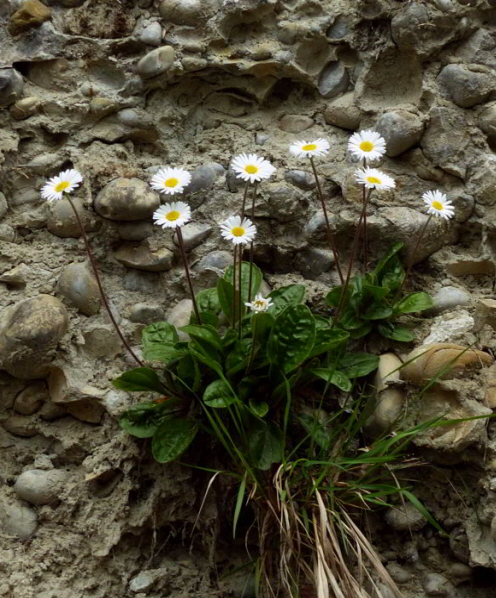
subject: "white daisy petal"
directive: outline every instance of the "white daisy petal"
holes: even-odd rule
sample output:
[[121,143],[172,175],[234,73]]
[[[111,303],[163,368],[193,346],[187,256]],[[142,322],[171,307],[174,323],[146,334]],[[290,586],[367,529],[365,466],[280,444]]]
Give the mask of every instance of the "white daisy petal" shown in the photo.
[[167,167],[159,170],[152,178],[150,184],[153,189],[158,191],[167,195],[173,195],[183,192],[185,187],[191,183],[191,174],[187,171],[183,169]]
[[447,196],[441,192],[436,190],[437,191],[428,191],[421,196],[426,205],[428,214],[437,216],[448,220],[454,216],[455,211],[451,201],[447,199]]
[[356,133],[352,135],[348,142],[348,151],[355,157],[359,159],[365,159],[367,164],[380,159],[386,152],[386,141],[379,133],[371,130],[364,130]]
[[298,141],[290,145],[289,152],[299,158],[319,157],[324,155],[330,150],[330,143],[325,139],[320,138],[313,141]]
[[365,169],[356,170],[355,177],[358,183],[365,185],[365,188],[381,190],[394,188],[396,185],[394,179],[380,171],[373,168],[365,168]]
[[165,228],[175,228],[184,226],[191,218],[191,209],[185,202],[178,202],[166,203],[155,211],[153,215],[154,223]]
[[42,198],[52,202],[63,198],[64,193],[71,193],[82,183],[83,179],[82,175],[77,171],[73,169],[69,169],[62,172],[58,175],[52,178],[42,187],[41,192]]
[[241,216],[230,216],[220,227],[222,237],[236,244],[243,244],[252,242],[256,235],[257,230],[255,225],[248,218],[241,219]]
[[258,182],[264,179],[268,179],[276,170],[269,161],[254,154],[247,154],[243,153],[234,157],[232,161],[232,168],[236,174],[236,177],[251,183]]
[[252,302],[245,302],[245,306],[249,307],[252,311],[259,312],[264,312],[268,310],[273,304],[272,300],[269,298],[264,298],[260,292],[255,297]]

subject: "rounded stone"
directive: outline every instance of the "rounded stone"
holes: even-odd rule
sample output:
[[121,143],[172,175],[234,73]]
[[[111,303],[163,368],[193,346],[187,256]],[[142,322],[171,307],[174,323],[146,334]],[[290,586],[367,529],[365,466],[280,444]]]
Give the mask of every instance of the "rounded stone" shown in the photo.
[[211,268],[212,269],[223,270],[232,263],[232,256],[229,252],[220,250],[215,250],[203,257],[195,268],[195,270],[201,271],[202,270]]
[[393,111],[383,114],[379,119],[375,128],[386,140],[387,155],[393,157],[401,154],[409,149],[419,142],[424,130],[424,126],[422,120],[416,115],[412,113],[404,111]]
[[117,224],[117,231],[121,239],[131,241],[141,241],[153,235],[153,224],[149,221],[145,220],[139,222],[135,221],[129,222],[122,222]]
[[159,7],[159,12],[161,17],[166,20],[177,25],[197,26],[198,22],[208,19],[219,6],[219,0],[163,0]]
[[307,191],[312,190],[316,188],[316,181],[314,175],[308,172],[300,170],[290,170],[285,173],[284,177],[287,182],[303,190]]
[[289,114],[282,117],[279,122],[279,128],[283,131],[291,133],[299,133],[309,128],[314,125],[314,120],[308,116],[304,115],[294,114]]
[[173,253],[168,249],[164,247],[153,248],[146,241],[142,243],[136,243],[128,242],[124,243],[114,251],[114,256],[117,261],[126,267],[151,272],[161,272],[169,270],[172,266],[173,258]]
[[394,508],[390,508],[386,510],[385,515],[386,522],[394,529],[398,531],[419,530],[427,524],[426,520],[420,513],[410,502],[406,503]]
[[30,385],[21,391],[16,397],[14,403],[14,408],[16,412],[25,415],[31,415],[38,411],[42,405],[44,401],[49,399],[48,392],[45,382],[39,382]]
[[90,316],[97,314],[100,310],[101,298],[97,282],[95,277],[86,264],[82,263],[74,263],[67,266],[63,269],[58,282],[58,291],[68,302],[79,310],[83,315]]
[[24,83],[23,78],[14,68],[2,68],[0,71],[0,106],[9,106],[18,100],[22,92]]
[[130,307],[129,312],[129,320],[132,322],[148,324],[163,320],[164,316],[164,311],[161,305],[155,304],[138,303]]
[[19,500],[12,500],[2,497],[0,500],[0,531],[9,536],[13,536],[19,539],[24,540],[30,538],[36,530],[37,524],[37,516],[34,510],[29,506],[24,504]]
[[326,98],[332,98],[346,91],[349,84],[349,77],[347,71],[341,62],[337,61],[332,61],[323,70],[320,75],[318,85],[318,89],[321,95]]
[[[50,202],[48,207],[47,226],[50,233],[60,238],[79,238],[81,235],[81,229],[68,199],[61,199],[60,201]],[[86,231],[95,229],[95,223],[90,221],[90,216],[84,208],[81,199],[74,198],[72,200],[81,221],[82,221]]]
[[138,62],[137,71],[141,78],[145,80],[155,77],[167,71],[173,64],[175,56],[175,50],[170,46],[164,46],[151,51],[147,54]]
[[490,143],[496,144],[496,103],[491,103],[484,107],[479,114],[478,121],[478,126],[484,133],[487,136]]
[[359,129],[361,116],[360,110],[355,104],[353,93],[347,93],[335,99],[327,105],[324,111],[324,118],[327,124],[339,127],[348,130],[355,130]]
[[8,210],[8,206],[7,201],[4,194],[0,192],[0,219],[2,219],[6,214]]
[[38,97],[33,96],[29,97],[23,98],[17,101],[12,105],[10,109],[10,113],[14,119],[19,120],[23,120],[28,118],[36,114],[40,109],[42,105],[42,100]]
[[471,296],[469,292],[459,288],[451,286],[447,286],[442,288],[432,297],[434,305],[428,312],[430,314],[436,315],[449,309],[453,309],[459,306],[466,306],[471,304]]
[[6,309],[0,317],[0,368],[5,370],[13,376],[22,379],[34,379],[46,376],[49,371],[49,365],[55,356],[57,345],[66,332],[68,325],[68,314],[63,304],[55,297],[45,294],[41,294],[36,297],[24,300]]
[[193,303],[191,299],[185,298],[178,302],[171,310],[167,318],[167,322],[172,325],[177,329],[180,341],[189,339],[189,336],[178,329],[189,324],[193,310]]
[[438,82],[445,88],[454,103],[463,108],[470,108],[487,100],[494,86],[494,80],[488,73],[477,70],[477,66],[470,68],[470,66],[459,64],[450,64],[443,68],[438,78]]
[[141,180],[136,178],[117,178],[110,182],[97,196],[94,207],[97,213],[106,218],[119,221],[132,221],[150,218],[155,210],[160,206],[160,199],[157,193],[151,190],[148,184]]
[[452,595],[453,589],[452,585],[447,578],[440,574],[436,573],[430,573],[425,575],[422,579],[422,586],[427,596],[443,596]]
[[155,46],[160,46],[162,39],[162,28],[159,22],[153,22],[143,29],[140,36],[140,40],[144,43],[148,45]]
[[[212,231],[212,227],[205,223],[199,223],[193,222],[186,225],[181,229],[185,250],[190,251],[201,244],[204,240],[208,238]],[[176,232],[173,238],[175,244],[179,245],[177,234]]]
[[52,503],[55,501],[63,483],[67,477],[66,472],[59,470],[46,470],[34,469],[23,472],[17,479],[14,488],[18,497],[34,505],[44,505]]

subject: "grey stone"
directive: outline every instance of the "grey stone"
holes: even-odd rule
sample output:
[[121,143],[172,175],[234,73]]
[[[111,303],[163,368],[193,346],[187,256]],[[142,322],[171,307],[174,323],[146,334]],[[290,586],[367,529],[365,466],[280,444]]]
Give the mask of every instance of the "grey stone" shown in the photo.
[[12,104],[20,98],[24,84],[23,78],[14,68],[2,68],[0,71],[0,106],[8,106]]
[[41,109],[42,103],[41,98],[32,96],[34,97],[23,98],[17,101],[12,105],[10,109],[10,113],[14,119],[19,120],[23,120],[35,115]]
[[307,279],[314,280],[323,273],[329,271],[334,263],[333,253],[329,250],[311,247],[310,247],[298,253],[294,264],[296,269]]
[[153,191],[148,184],[141,180],[136,178],[117,178],[110,182],[98,195],[95,201],[95,209],[97,213],[106,218],[119,221],[132,221],[150,218],[155,210],[160,206],[160,199],[158,194]]
[[219,6],[219,0],[163,0],[159,6],[159,12],[162,18],[168,22],[178,25],[197,26],[199,22],[204,21],[210,17]]
[[426,520],[414,506],[410,502],[406,502],[394,508],[390,508],[385,511],[385,518],[387,523],[395,530],[400,531],[413,530],[411,531],[419,530],[427,524]]
[[340,40],[347,36],[350,31],[350,27],[348,22],[346,18],[340,15],[329,28],[327,31],[327,38],[334,40]]
[[175,50],[170,46],[164,46],[151,51],[145,55],[139,62],[137,66],[137,71],[141,78],[145,80],[155,77],[167,71],[173,64],[175,56]]
[[71,263],[63,269],[58,282],[58,291],[70,304],[74,306],[83,314],[87,316],[91,316],[97,314],[100,310],[101,298],[97,282],[93,273],[85,263]]
[[117,231],[121,239],[129,241],[141,241],[153,235],[154,228],[153,223],[147,220],[141,221],[121,222],[116,225]]
[[1,223],[0,224],[0,240],[3,241],[12,243],[15,241],[16,237],[16,233],[13,227],[7,224]]
[[425,592],[429,596],[442,596],[453,595],[453,587],[446,577],[440,574],[436,573],[431,573],[424,575],[421,581]]
[[8,204],[4,194],[0,192],[0,219],[2,219],[6,214],[8,210]]
[[49,370],[49,364],[53,359],[59,342],[68,329],[68,314],[62,303],[56,298],[49,295],[41,294],[33,298],[24,300],[4,310],[0,317],[0,369],[4,369],[13,376],[22,379],[34,379],[46,376]]
[[478,119],[478,126],[484,133],[488,138],[489,142],[496,145],[496,102],[487,105],[483,108],[479,114]]
[[471,304],[471,297],[470,293],[463,289],[451,286],[442,287],[432,298],[435,306],[429,310],[429,314],[437,315],[447,310],[455,308],[459,306],[466,306]]
[[167,317],[167,322],[177,328],[180,340],[188,340],[189,336],[178,329],[189,324],[192,312],[193,312],[193,303],[191,299],[185,298],[178,302],[171,310]]
[[123,352],[122,344],[112,324],[104,325],[96,323],[85,327],[84,338],[84,350],[87,355],[94,358],[107,358],[112,359],[117,355]]
[[[58,201],[48,203],[47,227],[50,233],[61,238],[77,238],[81,237],[81,230],[76,217],[68,199],[62,199]],[[84,208],[82,200],[74,197],[72,201],[82,222],[86,232],[93,231],[99,227],[99,224],[93,216]]]
[[469,173],[468,182],[468,187],[472,192],[477,203],[483,205],[492,206],[496,204],[496,159],[492,156],[488,156],[486,160],[481,165],[471,169]]
[[83,5],[86,0],[45,0],[45,3],[50,6],[57,6],[59,5],[66,8],[73,8],[78,7]]
[[469,563],[471,555],[470,556],[469,541],[466,531],[462,527],[457,527],[450,532],[449,539],[449,546],[454,556],[461,562],[467,564]]
[[316,189],[316,181],[314,175],[308,172],[300,170],[290,170],[285,173],[284,177],[286,181],[299,188],[306,191]]
[[[322,242],[327,240],[327,231],[325,218],[323,211],[317,211],[306,224],[304,230],[304,235],[307,240],[311,242]],[[336,217],[332,214],[328,214],[331,231],[335,234],[335,227]]]
[[448,93],[454,103],[463,108],[470,108],[487,100],[492,90],[494,90],[496,85],[496,76],[492,76],[477,65],[450,64],[443,68],[438,78],[438,82]]
[[232,254],[226,251],[216,250],[211,252],[202,258],[199,263],[195,266],[195,270],[199,271],[210,268],[216,269],[222,271],[226,268],[232,263],[233,259]]
[[146,272],[137,270],[130,270],[123,276],[123,286],[125,290],[133,292],[150,293],[158,292],[161,282],[159,273]]
[[354,98],[354,93],[350,92],[343,95],[335,99],[327,105],[324,111],[324,118],[326,123],[334,126],[353,131],[359,129],[361,116],[360,109],[356,106]]
[[405,111],[391,111],[382,115],[378,121],[375,128],[386,140],[387,155],[391,157],[399,155],[414,146],[420,139],[424,130],[424,126],[422,120],[415,114]]
[[60,404],[56,404],[50,401],[46,401],[43,405],[39,413],[41,418],[46,421],[53,421],[60,418],[65,416],[67,413],[65,406]]
[[283,131],[291,133],[299,133],[309,128],[314,125],[314,120],[307,116],[300,114],[289,114],[282,117],[279,122],[279,128]]
[[[223,166],[217,163],[208,163],[198,167],[191,172],[191,183],[185,188],[184,195],[187,196],[197,193],[208,191],[214,186],[215,182],[225,171]],[[199,204],[194,202],[193,202],[195,208]]]
[[[208,238],[212,231],[212,227],[208,224],[192,222],[185,225],[181,230],[183,238],[185,251],[190,251],[202,243],[207,238]],[[179,245],[176,231],[173,238],[175,244]]]
[[73,417],[83,422],[93,424],[97,424],[101,423],[105,410],[104,406],[94,399],[88,398],[70,402],[65,405],[68,413]]
[[394,581],[399,584],[404,584],[409,582],[412,577],[410,573],[396,562],[392,562],[387,564],[386,568],[388,572]]
[[138,303],[130,307],[129,312],[129,317],[130,321],[138,323],[150,324],[164,319],[164,310],[161,305],[156,304]]
[[114,251],[114,256],[117,261],[127,267],[150,272],[163,272],[168,270],[172,267],[173,257],[173,253],[168,249],[164,247],[160,247],[156,249],[152,248],[146,240],[142,243],[134,243],[130,242],[124,243]]
[[0,277],[0,281],[6,284],[14,287],[21,286],[25,286],[27,281],[28,276],[31,274],[31,269],[26,264],[22,263],[8,271],[1,274]]
[[39,432],[37,423],[30,417],[15,415],[17,416],[12,416],[3,422],[3,427],[12,434],[21,437],[28,438],[36,436]]
[[17,499],[10,499],[2,496],[0,499],[0,529],[3,534],[25,540],[29,538],[35,533],[37,526],[37,516],[34,510]]
[[47,470],[33,469],[25,471],[17,478],[14,489],[18,497],[34,505],[44,505],[52,503],[56,500],[63,483],[67,478],[67,472],[60,470]]
[[346,69],[340,61],[332,61],[323,70],[320,75],[318,85],[318,89],[321,95],[326,98],[332,98],[346,91],[349,84],[349,76]]
[[140,36],[140,40],[144,43],[148,45],[155,46],[160,46],[162,39],[162,28],[159,22],[153,22],[143,29]]
[[142,571],[131,580],[129,584],[129,588],[131,591],[136,593],[141,592],[145,592],[151,588],[155,582],[155,576],[150,572],[146,571]]
[[268,133],[263,133],[257,132],[255,136],[255,140],[256,144],[262,146],[270,139],[270,135],[266,134]]
[[293,187],[283,183],[276,182],[271,184],[267,185],[268,197],[267,214],[270,218],[274,218],[280,222],[289,222],[301,219],[302,213],[304,213],[304,208],[308,208],[308,198],[304,196]]
[[37,382],[28,386],[17,395],[14,402],[14,407],[15,411],[23,415],[31,415],[37,412],[40,408],[45,400],[49,400],[46,384],[43,382]]

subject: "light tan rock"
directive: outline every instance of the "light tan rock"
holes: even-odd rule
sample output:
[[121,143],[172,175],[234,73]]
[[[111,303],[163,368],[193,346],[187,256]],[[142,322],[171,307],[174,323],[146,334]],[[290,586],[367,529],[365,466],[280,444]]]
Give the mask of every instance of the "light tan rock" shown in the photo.
[[491,409],[496,409],[496,365],[493,365],[487,369],[485,373],[486,375],[486,384],[484,400],[484,405]]
[[374,386],[378,392],[385,390],[390,383],[398,382],[400,379],[400,369],[402,365],[402,361],[393,353],[387,353],[379,356],[379,363],[374,380]]
[[496,300],[490,299],[480,299],[477,303],[474,317],[475,321],[475,326],[476,330],[480,331],[486,324],[492,327],[490,328],[496,329]]
[[24,0],[20,7],[11,17],[9,25],[9,31],[14,35],[35,27],[39,27],[42,23],[51,18],[51,10],[41,2],[38,0]]

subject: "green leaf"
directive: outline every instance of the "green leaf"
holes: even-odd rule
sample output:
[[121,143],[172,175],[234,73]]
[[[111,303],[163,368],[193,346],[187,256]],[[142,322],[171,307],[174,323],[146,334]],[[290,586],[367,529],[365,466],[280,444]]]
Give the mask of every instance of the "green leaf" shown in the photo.
[[418,312],[433,307],[433,300],[426,292],[416,292],[407,296],[394,306],[394,310],[396,314],[402,314]]
[[222,308],[219,299],[218,295],[217,288],[212,288],[206,289],[199,291],[196,295],[196,299],[199,311],[211,312],[217,315],[221,312]]
[[352,389],[352,382],[343,372],[325,368],[314,368],[310,370],[310,373],[323,380],[337,387],[345,392],[350,392]]
[[233,304],[234,290],[233,285],[223,278],[219,278],[217,282],[217,290],[219,302],[226,317],[232,322],[233,314]]
[[346,376],[351,379],[365,376],[377,369],[379,362],[378,356],[366,353],[360,353],[348,353],[344,354],[339,363],[339,370]]
[[237,401],[227,384],[222,380],[216,380],[209,384],[205,390],[203,396],[203,400],[205,404],[212,408],[224,408]]
[[312,440],[324,450],[329,448],[331,438],[331,434],[324,424],[314,415],[310,413],[301,413],[298,418],[303,427]]
[[288,305],[296,305],[302,303],[304,299],[306,290],[304,285],[294,284],[277,289],[273,291],[268,295],[272,300],[274,307],[271,311],[276,315],[283,311]]
[[278,463],[282,460],[283,450],[283,435],[281,430],[274,424],[270,422],[267,423],[260,420],[256,420],[250,433],[249,442],[252,457],[256,467],[262,470],[268,470],[273,463]]
[[256,415],[261,418],[262,418],[267,414],[269,410],[269,406],[266,402],[262,401],[257,401],[253,399],[249,399],[249,406],[251,411]]
[[168,463],[178,458],[188,447],[196,436],[199,428],[198,424],[195,420],[175,417],[164,421],[155,432],[152,441],[152,453],[155,460],[161,463]]
[[164,387],[157,374],[154,369],[143,367],[139,367],[124,373],[113,381],[113,385],[118,389],[130,392],[141,391],[152,391],[164,394]]
[[404,242],[398,242],[393,244],[386,254],[378,263],[374,271],[378,279],[381,280],[382,275],[386,272],[391,261],[398,253],[404,246]]
[[351,331],[359,328],[364,324],[357,312],[351,307],[344,308],[344,310],[339,320],[340,325],[346,329]]
[[[249,296],[253,299],[258,292],[261,286],[263,278],[262,272],[260,270],[255,264],[252,264],[252,275],[251,294],[249,294],[250,262],[242,262],[241,267],[241,297],[243,312],[245,314],[245,302],[248,302]],[[233,266],[229,266],[224,275],[224,279],[232,285],[233,283]],[[236,287],[239,288],[239,266],[236,267]]]
[[383,275],[381,278],[381,285],[389,289],[389,292],[396,292],[400,287],[403,282],[405,275],[405,271],[401,262],[399,258],[396,255],[391,261],[387,271]]
[[246,488],[246,484],[248,472],[245,471],[239,488],[236,503],[233,520],[233,538],[235,537],[236,533],[237,524],[239,519]]
[[367,303],[372,301],[376,302],[380,302],[389,294],[389,289],[381,286],[369,285],[364,285],[364,292],[365,300]]
[[399,326],[392,325],[390,322],[386,324],[379,324],[378,329],[379,333],[384,337],[393,340],[403,342],[410,342],[415,340],[415,336],[412,331],[407,328]]
[[350,331],[350,339],[354,340],[362,338],[371,332],[372,328],[372,323],[369,321],[364,321],[366,322],[362,322],[361,326],[358,327]]
[[[338,307],[341,301],[341,297],[344,287],[345,286],[337,286],[332,289],[327,295],[325,300],[327,305],[334,307]],[[348,299],[351,294],[351,289],[348,287],[346,295]]]
[[168,361],[175,358],[176,352],[174,345],[178,340],[178,336],[175,327],[167,322],[159,322],[145,327],[142,332],[143,352],[144,359],[152,361]]
[[140,438],[147,438],[152,437],[158,427],[164,419],[175,416],[180,410],[182,404],[181,400],[174,398],[165,398],[155,401],[137,404],[133,406],[119,416],[119,426],[130,435]]
[[[218,316],[214,312],[206,311],[200,311],[200,315],[201,325],[205,324],[210,326],[217,330],[218,327]],[[198,324],[196,316],[192,311],[190,319],[190,324]]]
[[328,322],[327,324],[327,328],[317,327],[316,332],[314,345],[308,357],[313,357],[337,348],[340,345],[346,343],[350,336],[350,334],[346,331],[336,328],[331,329]]
[[181,330],[186,333],[199,344],[206,347],[211,346],[216,350],[221,352],[223,347],[222,344],[222,340],[216,329],[206,324],[200,325],[189,325],[181,327]]
[[315,319],[307,306],[300,304],[287,307],[275,320],[267,346],[267,355],[269,362],[277,365],[283,372],[287,373],[298,367],[309,355],[315,340]]
[[387,319],[392,315],[393,311],[390,307],[378,305],[374,305],[363,313],[361,317],[366,320],[376,320]]
[[189,342],[189,351],[192,356],[218,374],[222,379],[223,375],[222,365],[217,361],[213,357],[208,351],[205,351],[203,347],[194,341]]
[[201,385],[201,375],[199,367],[194,358],[189,354],[180,359],[176,369],[178,378],[188,385],[194,392],[198,391]]

